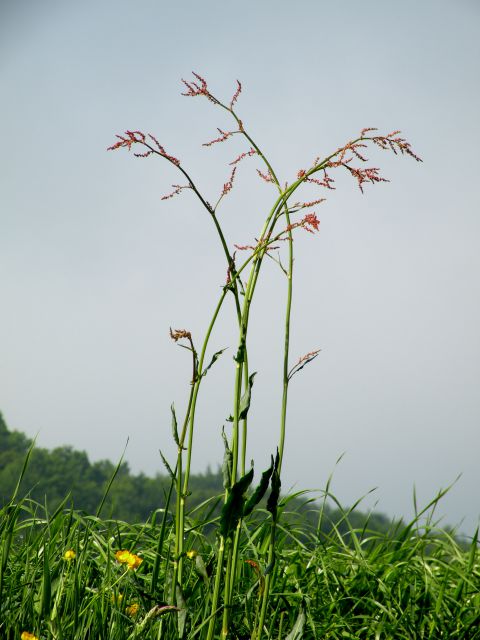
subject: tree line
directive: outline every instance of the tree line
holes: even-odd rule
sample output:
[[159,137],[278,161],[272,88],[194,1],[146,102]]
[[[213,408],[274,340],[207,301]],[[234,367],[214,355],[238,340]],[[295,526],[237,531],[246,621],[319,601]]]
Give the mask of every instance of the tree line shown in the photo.
[[[88,514],[95,514],[113,477],[102,511],[102,517],[131,522],[145,522],[155,512],[166,507],[172,481],[168,474],[157,473],[154,477],[132,473],[127,462],[116,465],[107,459],[91,463],[86,452],[76,450],[70,446],[57,447],[51,450],[33,446],[33,441],[19,431],[9,430],[0,411],[0,508],[10,500],[20,477],[30,450],[31,454],[20,487],[18,498],[27,497],[53,510],[65,500],[65,507],[73,507]],[[218,514],[222,504],[223,478],[220,469],[214,471],[209,468],[202,474],[191,474],[191,494],[188,499],[189,508],[192,510],[217,496],[219,501],[212,500],[209,504],[213,516]],[[368,529],[380,532],[387,532],[393,523],[382,513],[367,514],[356,510],[348,515],[350,526],[361,529],[368,523]],[[314,527],[318,519],[319,506],[306,496],[289,499],[287,509],[303,519],[309,519]],[[325,505],[321,529],[327,534],[335,524],[343,534],[347,526],[341,510]]]

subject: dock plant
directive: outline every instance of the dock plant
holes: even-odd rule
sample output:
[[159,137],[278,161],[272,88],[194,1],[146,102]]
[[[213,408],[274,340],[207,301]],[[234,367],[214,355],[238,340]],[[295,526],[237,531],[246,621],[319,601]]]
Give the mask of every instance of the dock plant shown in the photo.
[[[320,354],[316,348],[297,359],[290,355],[295,235],[320,233],[320,213],[340,171],[349,175],[362,193],[368,186],[389,181],[367,159],[373,149],[421,161],[400,131],[382,132],[368,126],[337,148],[309,160],[285,181],[262,146],[253,138],[238,109],[243,85],[238,80],[229,100],[221,100],[202,76],[196,73],[183,85],[183,96],[207,101],[227,120],[204,146],[228,145],[235,136],[244,146],[240,154],[231,158],[225,183],[219,186],[216,200],[211,204],[186,163],[171,153],[153,133],[130,129],[119,135],[108,150],[130,150],[135,157],[157,159],[172,165],[180,177],[162,200],[193,194],[223,254],[222,286],[203,335],[198,341],[189,328],[170,328],[170,338],[187,351],[191,364],[188,393],[181,416],[172,404],[169,418],[177,456],[172,460],[161,454],[171,482],[162,504],[145,523],[129,524],[105,516],[107,494],[121,463],[111,478],[95,515],[77,512],[67,500],[52,509],[18,493],[30,453],[12,497],[0,510],[0,637],[9,640],[96,640],[177,639],[220,640],[377,639],[454,638],[464,640],[480,638],[480,563],[478,553],[478,530],[469,541],[460,541],[453,530],[440,529],[432,516],[443,490],[410,523],[394,522],[382,533],[372,527],[368,519],[354,525],[355,506],[345,510],[333,496],[328,480],[320,505],[302,491],[292,496],[282,494],[290,382]],[[255,407],[255,371],[251,371],[250,335],[264,262],[274,260],[283,278],[284,301],[280,401],[279,421],[271,450],[262,453],[271,462],[257,475],[248,457],[249,416]],[[222,469],[223,493],[199,505],[190,499],[194,443],[201,425],[196,413],[200,393],[218,359],[228,357],[224,349],[213,351],[211,340],[227,305],[233,305],[236,340],[232,350],[232,404],[225,409],[225,423],[218,433],[224,447]],[[272,189],[271,203],[258,219],[258,234],[246,244],[238,244],[219,214],[246,163],[254,164],[253,179],[266,182]],[[328,504],[333,501],[338,518],[332,519]]]

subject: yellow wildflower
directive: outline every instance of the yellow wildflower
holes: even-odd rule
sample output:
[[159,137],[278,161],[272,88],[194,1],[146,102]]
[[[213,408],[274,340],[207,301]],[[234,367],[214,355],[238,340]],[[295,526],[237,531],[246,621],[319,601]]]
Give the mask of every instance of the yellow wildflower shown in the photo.
[[194,550],[189,550],[186,554],[187,557],[192,560],[193,559],[198,555],[198,552]]
[[126,615],[132,616],[132,617],[136,615],[139,609],[140,605],[138,603],[134,603],[129,606],[126,607],[125,612],[128,614]]
[[129,569],[133,570],[139,567],[143,560],[143,559],[127,550],[120,550],[115,553],[116,560],[122,564],[127,564]]
[[38,637],[31,633],[26,631],[23,631],[21,635],[21,640],[39,640]]
[[74,550],[70,549],[66,551],[63,557],[64,557],[64,560],[69,561],[73,560],[76,556],[76,554]]

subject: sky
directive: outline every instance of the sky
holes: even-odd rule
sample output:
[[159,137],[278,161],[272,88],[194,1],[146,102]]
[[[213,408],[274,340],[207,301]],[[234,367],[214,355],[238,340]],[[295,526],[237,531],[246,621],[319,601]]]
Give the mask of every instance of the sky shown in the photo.
[[[0,6],[0,67],[2,143],[0,164],[0,408],[10,428],[23,431],[45,448],[67,445],[87,451],[91,459],[119,459],[127,441],[126,458],[133,472],[162,473],[159,449],[173,462],[175,453],[170,427],[170,403],[182,417],[189,391],[190,364],[187,353],[170,340],[169,327],[189,329],[199,346],[226,278],[225,260],[210,220],[190,192],[162,202],[179,178],[174,168],[157,158],[137,159],[125,151],[106,152],[117,134],[131,128],[151,132],[187,168],[207,200],[215,201],[229,175],[228,163],[247,148],[238,136],[207,149],[201,145],[231,126],[226,115],[204,99],[182,97],[182,78],[190,80],[192,69],[205,77],[212,92],[229,101],[239,79],[243,88],[236,108],[246,128],[268,157],[283,183],[371,125],[386,133],[399,128],[424,163],[371,149],[368,160],[391,182],[366,186],[363,196],[349,176],[337,175],[337,189],[326,194],[311,190],[307,198],[329,196],[315,210],[321,222],[319,234],[296,234],[291,359],[321,348],[318,358],[291,380],[283,490],[321,492],[333,472],[332,491],[345,506],[364,496],[363,506],[397,517],[412,517],[414,490],[419,508],[453,483],[434,516],[471,534],[479,520],[480,317],[479,282],[480,201],[477,171],[480,101],[480,6],[476,0],[330,2],[307,0],[298,5],[282,0],[243,3],[104,0],[3,0]],[[249,420],[249,455],[258,472],[265,468],[278,443],[286,279],[272,260],[265,267],[252,310],[249,355],[250,369],[257,371]],[[211,337],[210,352],[228,348],[210,372],[201,391],[193,453],[193,470],[215,469],[222,459],[221,427],[231,412],[236,332],[231,300]],[[275,195],[274,190],[257,177],[258,161],[251,157],[240,165],[233,189],[218,210],[229,244],[253,244]]]

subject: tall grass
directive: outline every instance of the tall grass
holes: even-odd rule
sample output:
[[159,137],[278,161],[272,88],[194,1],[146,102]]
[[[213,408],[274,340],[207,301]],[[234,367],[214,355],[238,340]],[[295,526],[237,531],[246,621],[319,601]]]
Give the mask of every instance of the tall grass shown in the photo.
[[[461,603],[454,632],[459,634],[459,625],[469,633],[475,627],[476,583],[478,587],[477,537],[465,553],[451,536],[433,536],[430,527],[421,535],[409,526],[387,537],[350,528],[347,537],[334,527],[332,535],[324,537],[321,531],[282,525],[281,474],[284,455],[289,385],[292,377],[318,356],[314,350],[292,363],[289,352],[294,268],[294,233],[319,231],[319,221],[313,209],[324,201],[324,193],[334,188],[333,172],[343,170],[352,176],[362,192],[366,183],[386,182],[377,168],[367,166],[366,149],[370,146],[419,159],[398,131],[382,135],[370,127],[328,155],[317,158],[284,185],[266,154],[251,136],[237,112],[240,82],[231,100],[224,103],[211,92],[204,78],[195,73],[193,80],[184,83],[186,97],[204,97],[228,116],[233,125],[205,146],[225,143],[234,135],[245,140],[245,151],[230,163],[230,175],[213,206],[208,202],[183,163],[169,153],[152,134],[127,130],[109,149],[127,148],[139,157],[157,156],[173,165],[186,181],[163,199],[176,196],[189,189],[205,212],[225,256],[227,277],[199,348],[188,329],[171,329],[171,337],[190,352],[192,370],[190,391],[184,415],[178,418],[172,405],[172,434],[178,451],[174,463],[163,459],[171,478],[170,508],[139,527],[59,510],[50,515],[47,508],[27,501],[18,504],[13,500],[5,512],[2,527],[3,552],[1,582],[5,634],[20,633],[23,627],[58,638],[124,638],[147,637],[229,638],[374,637],[433,637],[452,628],[451,612],[454,600]],[[248,422],[255,373],[249,369],[248,342],[252,306],[265,258],[273,258],[285,280],[285,301],[281,401],[277,448],[271,453],[271,463],[254,486],[254,471],[247,466]],[[225,443],[223,508],[218,518],[189,511],[188,500],[198,395],[205,377],[223,352],[209,353],[210,338],[226,300],[233,302],[238,337],[233,364],[235,373],[228,433],[221,432]],[[253,156],[263,164],[257,175],[275,189],[271,206],[259,222],[259,236],[248,247],[231,246],[217,212],[234,185],[238,164]],[[301,190],[306,186],[318,188],[314,201],[304,201]],[[214,521],[218,534],[214,540],[204,534]]]
[[[51,514],[45,505],[27,499],[6,506],[1,513],[2,587],[0,606],[0,638],[7,640],[17,640],[25,630],[39,638],[118,640],[177,638],[181,632],[187,638],[203,638],[208,631],[213,585],[221,540],[204,535],[210,503],[185,516],[184,565],[182,591],[173,607],[171,603],[172,562],[176,541],[174,518],[157,511],[145,524],[130,525],[59,508]],[[480,637],[480,560],[478,550],[478,531],[468,543],[460,544],[455,536],[437,528],[431,520],[419,516],[409,523],[393,525],[387,534],[351,527],[347,509],[338,521],[321,527],[325,511],[314,503],[320,526],[309,525],[303,515],[288,513],[289,499],[284,497],[277,508],[283,513],[276,530],[276,562],[270,569],[269,615],[264,622],[266,638],[327,638],[331,639],[358,638],[439,638],[472,639]],[[230,638],[251,638],[257,631],[266,583],[264,559],[270,545],[271,528],[262,509],[255,518],[241,526],[237,551],[236,585],[229,617]],[[142,563],[132,569],[115,558],[123,548],[142,558]]]

